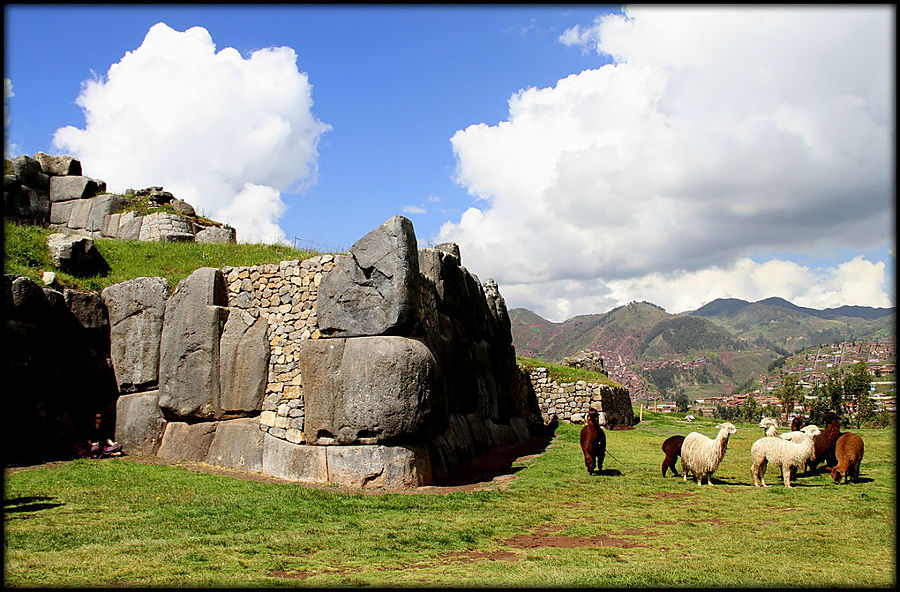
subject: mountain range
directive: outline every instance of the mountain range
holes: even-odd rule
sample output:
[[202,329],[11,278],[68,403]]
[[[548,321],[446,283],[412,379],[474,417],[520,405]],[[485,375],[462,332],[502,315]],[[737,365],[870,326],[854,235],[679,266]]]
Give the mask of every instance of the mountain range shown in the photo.
[[[643,381],[662,390],[683,389],[695,398],[713,391],[727,392],[763,371],[778,357],[812,346],[842,341],[883,339],[895,335],[895,308],[877,308],[861,306],[845,306],[820,310],[797,306],[781,298],[769,298],[755,302],[728,298],[715,300],[693,311],[671,314],[650,302],[632,302],[601,314],[580,315],[560,323],[549,321],[526,309],[516,308],[509,311],[514,345],[519,356],[555,361],[585,349],[601,351],[611,377],[626,384],[630,375],[642,374]],[[686,364],[700,356],[704,363],[690,370],[665,371],[666,363],[678,360]]]

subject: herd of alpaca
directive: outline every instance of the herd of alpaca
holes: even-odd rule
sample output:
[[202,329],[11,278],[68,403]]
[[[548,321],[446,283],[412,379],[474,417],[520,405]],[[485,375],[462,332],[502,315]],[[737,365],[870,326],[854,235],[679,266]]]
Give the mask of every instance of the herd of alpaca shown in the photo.
[[[785,487],[792,487],[791,482],[798,473],[814,473],[818,464],[824,461],[835,483],[859,480],[859,470],[864,448],[862,439],[856,434],[840,432],[840,421],[836,414],[829,412],[824,415],[824,429],[814,425],[804,426],[801,417],[794,417],[790,432],[779,435],[777,421],[769,417],[764,417],[759,424],[766,434],[752,444],[750,453],[752,460],[750,470],[754,486],[767,487],[764,477],[768,463],[780,467]],[[687,481],[688,475],[693,475],[700,486],[705,476],[708,485],[712,485],[711,477],[723,459],[726,451],[729,437],[737,431],[733,424],[726,422],[716,426],[719,431],[714,439],[693,431],[686,436],[672,435],[663,442],[662,449],[665,455],[661,469],[664,478],[668,469],[677,477],[676,460],[681,455],[683,480]]]

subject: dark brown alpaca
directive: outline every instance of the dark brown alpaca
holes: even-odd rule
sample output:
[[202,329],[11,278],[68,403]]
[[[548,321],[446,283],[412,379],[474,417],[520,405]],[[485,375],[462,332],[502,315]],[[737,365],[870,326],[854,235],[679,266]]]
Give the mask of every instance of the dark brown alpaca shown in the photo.
[[802,416],[797,416],[793,418],[791,425],[791,431],[799,431],[803,427],[804,423]]
[[599,424],[599,414],[595,409],[590,408],[585,426],[582,429],[580,435],[580,441],[584,456],[584,461],[589,475],[593,475],[595,464],[598,473],[602,471],[602,465],[605,457],[606,439],[604,431]]
[[825,463],[826,468],[834,467],[837,463],[835,456],[835,445],[838,439],[841,435],[840,428],[840,418],[834,413],[829,411],[824,414],[823,421],[824,426],[820,435],[815,438],[814,443],[814,458],[807,462],[807,471],[815,474],[817,466],[821,463]]
[[665,477],[667,468],[671,470],[672,474],[677,477],[680,475],[676,468],[676,462],[681,453],[681,448],[685,437],[681,435],[676,435],[668,438],[662,443],[662,449],[665,453],[665,457],[662,463],[662,476]]

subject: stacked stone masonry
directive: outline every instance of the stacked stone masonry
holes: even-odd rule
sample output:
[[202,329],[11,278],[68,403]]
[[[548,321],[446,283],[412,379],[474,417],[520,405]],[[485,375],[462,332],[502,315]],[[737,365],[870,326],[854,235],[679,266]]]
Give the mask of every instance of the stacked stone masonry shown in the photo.
[[304,411],[300,367],[300,345],[303,340],[316,339],[320,336],[317,328],[316,305],[318,287],[324,275],[334,268],[335,258],[331,255],[322,255],[301,261],[295,260],[256,266],[223,268],[228,290],[228,301],[231,307],[238,310],[248,325],[260,317],[266,320],[270,351],[268,377],[262,409],[259,419],[259,428],[270,435],[297,444],[307,442],[303,430]]
[[634,416],[628,391],[622,387],[613,387],[582,381],[558,383],[550,378],[547,368],[537,368],[530,373],[530,380],[536,394],[544,423],[549,423],[554,416],[560,421],[572,423],[584,423],[588,408],[593,406],[602,413],[602,422],[610,427],[618,425],[634,425]]

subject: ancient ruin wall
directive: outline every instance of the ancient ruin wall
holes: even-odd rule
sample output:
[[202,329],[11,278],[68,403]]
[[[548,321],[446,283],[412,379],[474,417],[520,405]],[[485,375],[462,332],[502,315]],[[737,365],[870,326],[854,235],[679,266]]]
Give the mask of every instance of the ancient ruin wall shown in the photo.
[[560,421],[575,423],[583,423],[589,407],[593,405],[604,414],[606,426],[610,427],[618,425],[633,425],[635,421],[628,390],[623,387],[614,387],[582,381],[558,383],[550,378],[547,368],[535,368],[529,376],[536,395],[544,424],[549,423],[554,416]]

